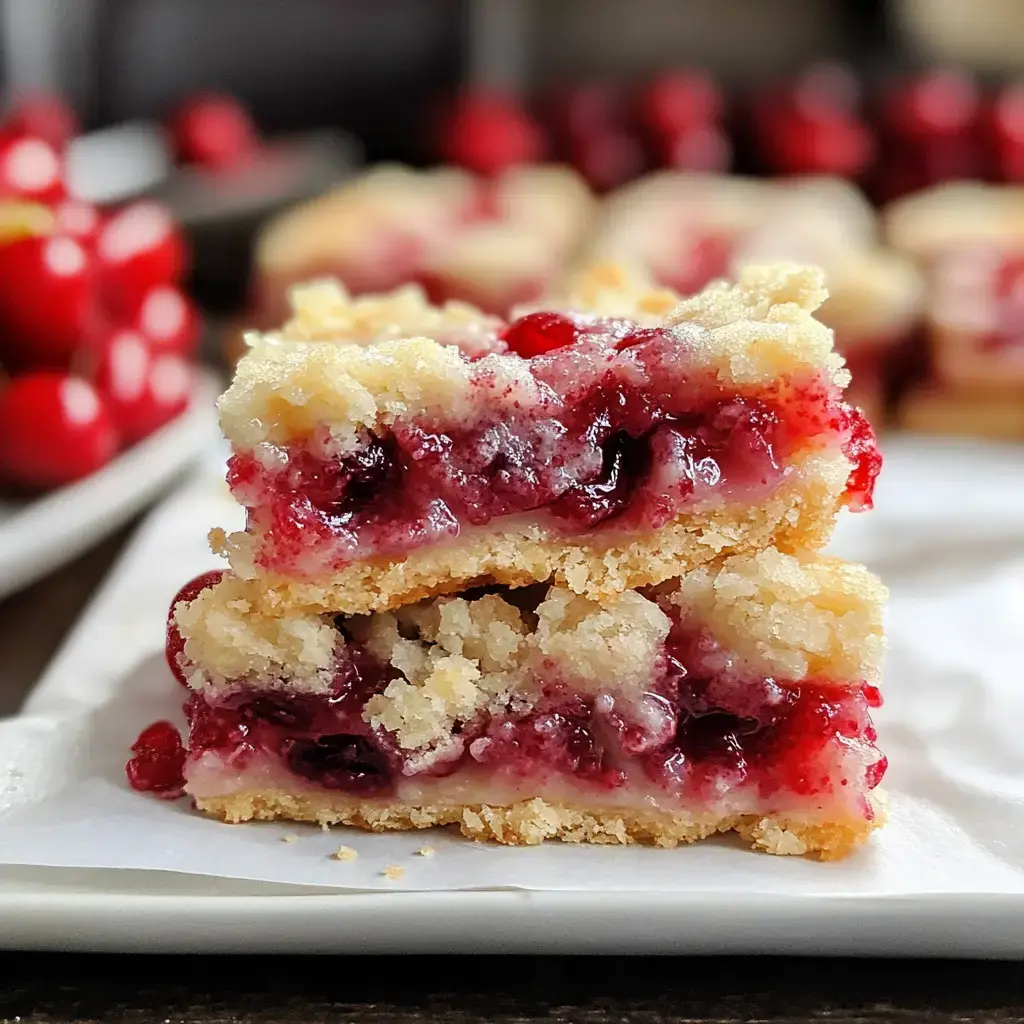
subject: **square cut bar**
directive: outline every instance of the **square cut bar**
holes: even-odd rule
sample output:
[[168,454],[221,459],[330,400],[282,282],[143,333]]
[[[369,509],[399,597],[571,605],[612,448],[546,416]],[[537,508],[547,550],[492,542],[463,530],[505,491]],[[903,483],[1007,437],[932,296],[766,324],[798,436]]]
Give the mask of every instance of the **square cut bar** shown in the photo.
[[230,822],[273,819],[350,824],[378,831],[454,825],[473,838],[528,845],[548,838],[609,843],[648,841],[667,847],[732,830],[767,852],[840,858],[868,836],[885,815],[876,788],[886,768],[869,714],[881,701],[876,687],[883,650],[880,583],[861,566],[767,549],[752,557],[730,556],[643,591],[625,591],[602,605],[559,586],[485,589],[365,616],[266,615],[249,580],[214,572],[185,587],[172,607],[166,652],[173,672],[188,691],[189,736],[184,748],[169,723],[157,723],[141,735],[127,771],[134,786],[166,796],[190,795],[199,809]]
[[786,550],[817,549],[827,538],[840,507],[868,508],[880,460],[869,425],[842,397],[849,376],[832,348],[832,334],[812,314],[826,296],[819,271],[781,265],[744,270],[737,285],[716,284],[671,309],[665,291],[629,293],[625,274],[607,280],[596,311],[531,312],[491,335],[491,351],[469,350],[434,325],[433,336],[365,342],[348,323],[344,301],[331,313],[322,293],[280,333],[255,338],[220,406],[222,426],[233,447],[228,483],[249,516],[246,531],[212,539],[239,576],[258,580],[265,605],[356,614],[393,608],[425,597],[489,583],[517,586],[549,580],[595,600],[662,581],[725,553],[756,550],[773,543]]

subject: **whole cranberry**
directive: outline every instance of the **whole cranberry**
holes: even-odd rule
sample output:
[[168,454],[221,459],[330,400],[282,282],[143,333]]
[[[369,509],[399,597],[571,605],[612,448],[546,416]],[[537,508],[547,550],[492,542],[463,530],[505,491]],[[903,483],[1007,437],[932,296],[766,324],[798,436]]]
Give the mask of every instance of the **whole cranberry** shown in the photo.
[[59,202],[65,195],[62,161],[57,151],[48,141],[36,136],[0,130],[0,199],[15,198],[38,202],[49,205]]
[[487,176],[494,176],[513,166],[536,162],[546,154],[547,146],[543,131],[520,104],[511,98],[489,93],[470,93],[459,98],[442,124],[440,134],[440,155],[447,161]]
[[668,168],[705,172],[725,172],[732,164],[732,144],[727,134],[716,124],[703,124],[672,134],[663,136],[657,146],[660,163]]
[[596,133],[623,128],[625,123],[624,103],[621,91],[611,83],[593,80],[562,89],[552,95],[549,101],[547,111],[549,122],[554,130],[564,142],[570,143],[574,140],[584,139]]
[[115,213],[102,225],[96,244],[96,249],[102,294],[112,313],[123,318],[134,317],[147,294],[157,285],[176,284],[184,274],[186,262],[186,249],[184,239],[169,210],[161,204],[150,200],[143,200],[127,205]]
[[721,91],[711,77],[703,72],[691,68],[666,72],[656,77],[642,90],[638,99],[638,115],[641,123],[654,137],[675,136],[692,129],[716,123],[723,114],[724,103]]
[[80,133],[80,123],[72,107],[58,95],[41,92],[26,94],[16,99],[3,118],[0,129],[17,135],[33,136],[43,140],[59,152],[63,152],[70,141]]
[[190,164],[217,171],[236,168],[252,160],[260,145],[258,132],[250,114],[240,101],[229,95],[209,93],[188,98],[169,118],[168,127],[175,156],[179,163]]
[[157,285],[148,291],[140,303],[132,326],[149,342],[153,350],[162,353],[172,353],[187,357],[194,355],[199,341],[201,322],[197,309],[182,291],[173,285]]
[[573,142],[570,149],[570,160],[573,165],[596,191],[609,191],[637,177],[643,172],[646,162],[644,151],[640,141],[626,130],[611,129],[594,132]]
[[193,373],[189,364],[176,353],[160,353],[141,335],[131,330],[123,329],[111,332],[101,343],[95,377],[96,385],[124,442],[130,445],[143,439],[182,413],[188,407]]
[[974,78],[964,71],[948,69],[934,69],[898,83],[888,91],[883,100],[883,119],[890,132],[899,137],[910,140],[918,140],[943,136],[962,136],[974,128],[981,112],[981,95]]
[[860,178],[873,162],[876,150],[874,136],[864,123],[845,115],[837,115],[830,119],[820,119],[811,123],[799,117],[790,118],[784,125],[777,125],[770,139],[766,140],[765,157],[772,170],[782,175],[829,174],[852,178]]
[[66,367],[75,351],[95,329],[99,311],[97,300],[95,270],[91,257],[78,241],[63,235],[22,238],[0,247],[0,358],[11,368]]
[[506,327],[503,337],[511,351],[527,359],[573,344],[576,340],[577,332],[576,324],[571,317],[559,313],[542,311],[528,314],[514,321]]
[[85,380],[57,372],[38,372],[14,378],[0,394],[0,481],[23,490],[38,491],[63,486],[86,476],[106,465],[116,452],[118,439],[113,421],[96,389]]
[[90,203],[74,199],[65,199],[54,208],[57,232],[75,239],[88,249],[94,249],[103,221],[102,215],[97,207]]

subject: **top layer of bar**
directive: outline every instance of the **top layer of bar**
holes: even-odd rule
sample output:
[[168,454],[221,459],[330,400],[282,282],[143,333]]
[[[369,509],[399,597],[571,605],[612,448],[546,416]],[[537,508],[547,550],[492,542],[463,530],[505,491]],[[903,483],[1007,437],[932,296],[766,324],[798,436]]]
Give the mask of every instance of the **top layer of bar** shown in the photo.
[[[269,601],[353,613],[380,610],[480,582],[523,583],[553,579],[592,597],[659,582],[727,550],[756,550],[773,542],[792,548],[821,546],[841,504],[867,505],[878,461],[869,428],[841,399],[849,377],[814,311],[826,296],[820,272],[789,266],[746,269],[735,287],[720,283],[671,308],[673,296],[606,266],[578,279],[566,302],[576,313],[537,313],[498,331],[494,320],[460,305],[431,310],[416,290],[352,302],[339,290],[303,290],[294,319],[280,332],[255,338],[220,406],[222,424],[235,452],[230,477],[235,496],[250,510],[247,532],[214,540],[242,577],[264,576]],[[434,337],[394,338],[408,330]]]

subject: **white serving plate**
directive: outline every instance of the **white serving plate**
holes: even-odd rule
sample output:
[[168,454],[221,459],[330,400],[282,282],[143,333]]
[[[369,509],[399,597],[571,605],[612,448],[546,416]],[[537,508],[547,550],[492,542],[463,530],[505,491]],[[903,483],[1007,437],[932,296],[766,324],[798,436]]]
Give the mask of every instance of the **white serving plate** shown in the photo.
[[129,520],[188,468],[204,450],[209,448],[215,433],[215,396],[219,391],[211,374],[199,377],[191,405],[185,414],[126,451],[100,471],[79,482],[27,502],[0,501],[0,599],[29,584],[78,555]]
[[[0,868],[0,948],[180,952],[394,952],[767,953],[1024,957],[1024,744],[1020,744],[1013,687],[987,690],[983,671],[973,678],[955,658],[979,656],[991,680],[1019,679],[1024,613],[1024,449],[899,438],[888,446],[888,469],[873,516],[846,518],[837,547],[884,570],[893,586],[894,660],[899,677],[913,661],[907,626],[932,589],[980,596],[972,626],[959,631],[939,616],[933,636],[962,632],[920,679],[888,677],[890,718],[878,722],[882,745],[890,754],[894,819],[864,855],[835,866],[772,858],[706,843],[672,852],[554,847],[566,874],[548,888],[371,892],[153,869],[118,843],[94,848],[136,869],[112,870],[57,842],[45,853],[50,868],[27,862]],[[212,520],[232,512],[222,489],[207,478],[168,500],[145,524],[27,703],[26,712],[45,727],[87,709],[113,708],[119,696],[146,705],[145,672],[132,679],[142,690],[125,690],[123,665],[155,664],[168,588],[211,563],[202,537]],[[183,864],[194,863],[198,830],[242,840],[242,857],[224,862],[237,875],[251,869],[260,846],[316,868],[324,856],[301,860],[319,844],[345,842],[361,849],[359,869],[389,840],[348,831],[281,845],[269,825],[260,833],[198,820],[178,805],[137,805],[117,782],[117,814],[91,817],[88,802],[105,781],[97,777],[77,806],[90,833],[120,836],[145,814],[172,818]],[[591,889],[587,865],[604,866],[616,855],[636,874],[623,885]],[[406,889],[429,885],[429,873],[460,853],[438,841],[438,856],[408,869]],[[58,774],[71,780],[107,755],[91,748],[66,754]],[[541,864],[539,851],[477,849],[474,871],[486,853],[495,864]],[[0,859],[13,864],[14,833],[25,826],[15,813],[0,830]],[[678,875],[660,889],[645,883],[643,873],[664,874],[666,864]],[[70,822],[50,816],[38,826],[55,836]],[[22,795],[38,782],[29,771],[22,781]],[[18,785],[7,786],[7,801],[19,799]],[[52,733],[63,753],[66,742],[58,727]],[[0,777],[0,825],[6,810]],[[359,876],[338,874],[337,887]],[[996,605],[985,601],[989,579]],[[906,727],[922,715],[920,730]]]

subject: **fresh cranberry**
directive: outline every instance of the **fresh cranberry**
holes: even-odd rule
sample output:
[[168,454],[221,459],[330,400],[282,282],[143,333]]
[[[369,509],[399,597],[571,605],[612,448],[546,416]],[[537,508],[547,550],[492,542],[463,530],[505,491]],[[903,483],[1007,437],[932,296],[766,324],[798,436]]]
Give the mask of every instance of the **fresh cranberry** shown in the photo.
[[470,94],[459,97],[442,126],[440,147],[442,159],[486,176],[494,176],[515,165],[533,163],[542,159],[547,147],[541,128],[516,101],[508,97],[487,93]]
[[557,92],[552,98],[548,106],[550,121],[555,131],[567,142],[586,138],[605,131],[620,129],[624,123],[623,98],[621,92],[613,83],[592,80]]
[[162,204],[146,199],[126,206],[111,216],[102,227],[97,242],[101,286],[105,298],[114,313],[124,317],[136,315],[143,300],[157,285],[176,284],[185,271],[186,253],[184,240],[170,212]]
[[854,465],[846,484],[846,498],[849,508],[854,511],[869,510],[873,507],[873,494],[876,481],[881,470],[883,461],[872,427],[862,412],[854,407],[849,407],[850,426],[848,439],[844,447],[844,452]]
[[159,353],[142,335],[130,330],[114,330],[101,343],[95,379],[97,386],[124,441],[133,444],[149,435],[181,414],[188,406],[192,387],[193,373],[191,366],[176,353]]
[[90,203],[74,199],[66,199],[54,208],[57,226],[57,233],[73,238],[88,250],[92,249],[97,240],[102,223],[102,217],[97,207]]
[[45,237],[25,237],[0,247],[0,350],[0,358],[11,368],[66,367],[72,356],[95,328],[99,310],[96,299],[94,266],[90,256],[77,241],[64,235]]
[[224,570],[213,570],[196,577],[180,589],[171,602],[167,618],[165,646],[165,655],[167,663],[172,673],[181,686],[188,688],[188,683],[180,664],[185,642],[178,629],[174,616],[175,609],[179,603],[189,603],[205,590],[215,586],[224,576]]
[[722,116],[724,104],[720,89],[707,74],[694,70],[678,70],[659,75],[641,92],[639,99],[639,117],[646,129],[656,137],[677,136],[695,128],[711,126]]
[[875,140],[869,128],[857,119],[842,115],[808,121],[798,117],[792,117],[775,128],[765,146],[765,156],[774,172],[787,175],[812,174],[831,174],[853,178],[861,177],[875,157]]
[[118,438],[113,419],[93,386],[86,381],[57,372],[38,372],[15,378],[0,394],[0,480],[12,486],[29,490],[43,490],[71,483],[105,466],[116,453]]
[[602,192],[609,191],[634,179],[643,172],[646,162],[644,151],[640,141],[625,128],[612,128],[595,131],[571,141],[569,149],[569,159],[572,164],[595,190]]
[[148,792],[165,799],[175,799],[183,795],[184,779],[183,774],[186,755],[179,732],[169,721],[158,721],[143,731],[131,748],[134,755],[125,766],[126,775],[132,788],[138,791]]
[[674,169],[707,172],[722,172],[728,170],[732,162],[732,144],[727,134],[718,126],[713,125],[699,125],[663,136],[657,145],[659,161],[665,166]]
[[80,133],[80,124],[72,107],[61,96],[45,93],[21,95],[7,112],[0,128],[12,134],[31,136],[42,139],[57,151],[62,152],[71,140]]
[[337,789],[361,796],[377,795],[386,792],[393,784],[391,765],[388,757],[379,746],[363,736],[342,734],[325,736],[312,740],[285,740],[283,752],[288,767],[296,774],[329,789]]
[[804,118],[811,121],[820,119],[831,120],[837,115],[856,116],[861,103],[862,95],[860,83],[849,66],[841,62],[825,61],[813,65],[801,73],[791,84],[788,99],[793,108]]
[[194,355],[199,342],[201,321],[197,309],[179,288],[169,284],[162,284],[149,289],[140,303],[134,322],[135,329],[148,340],[154,351],[188,357]]
[[247,109],[235,97],[218,94],[205,94],[190,98],[177,109],[171,117],[168,125],[175,158],[179,163],[192,164],[215,171],[232,169],[250,162],[259,147],[258,131]]
[[51,205],[63,199],[65,194],[62,163],[59,155],[50,143],[39,137],[0,130],[0,199],[23,199]]
[[939,137],[963,136],[974,128],[981,111],[981,96],[975,80],[966,72],[949,69],[934,69],[895,85],[884,98],[883,116],[890,130],[899,138],[916,141]]
[[577,336],[577,327],[575,321],[569,316],[552,312],[538,312],[524,315],[507,326],[503,334],[503,338],[511,351],[527,359],[573,344]]

